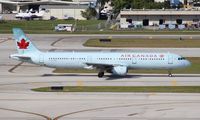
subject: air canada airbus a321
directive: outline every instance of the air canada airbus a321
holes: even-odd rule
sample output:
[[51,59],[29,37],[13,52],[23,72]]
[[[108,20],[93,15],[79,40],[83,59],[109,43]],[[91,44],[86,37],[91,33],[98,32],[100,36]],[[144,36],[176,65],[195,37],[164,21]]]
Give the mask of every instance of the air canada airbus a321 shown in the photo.
[[142,53],[130,52],[72,52],[42,52],[37,49],[33,44],[26,36],[23,31],[19,28],[14,28],[13,30],[15,42],[16,44],[18,53],[10,55],[11,58],[21,61],[39,65],[48,67],[57,68],[61,68],[76,69],[80,68],[89,69],[95,69],[99,70],[98,77],[102,77],[104,76],[104,72],[112,73],[113,75],[124,76],[127,74],[128,70],[133,69],[164,69],[168,71],[169,72],[169,76],[173,76],[172,75],[170,71],[174,69],[180,68],[184,68],[191,65],[190,62],[183,57],[179,55],[170,53],[146,53],[140,52]]

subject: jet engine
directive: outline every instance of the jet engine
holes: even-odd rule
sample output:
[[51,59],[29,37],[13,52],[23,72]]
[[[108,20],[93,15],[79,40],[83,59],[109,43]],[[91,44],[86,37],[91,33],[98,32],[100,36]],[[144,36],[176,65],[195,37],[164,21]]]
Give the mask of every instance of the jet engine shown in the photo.
[[112,72],[112,74],[121,76],[125,76],[127,74],[128,70],[126,66],[115,66],[117,67],[113,67]]

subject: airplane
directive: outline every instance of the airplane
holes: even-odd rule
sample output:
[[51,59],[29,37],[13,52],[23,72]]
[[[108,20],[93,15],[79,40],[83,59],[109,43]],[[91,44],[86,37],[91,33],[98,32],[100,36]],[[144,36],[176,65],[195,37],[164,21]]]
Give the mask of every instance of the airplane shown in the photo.
[[31,19],[38,18],[42,18],[45,12],[44,10],[40,10],[39,12],[37,11],[35,11],[31,9],[30,10],[25,12],[21,12],[15,15],[16,18],[30,20]]
[[133,69],[164,69],[168,71],[169,72],[168,76],[172,77],[172,75],[171,70],[180,68],[184,68],[189,66],[191,65],[190,61],[187,60],[183,57],[179,55],[171,53],[157,53],[129,52],[93,52],[73,52],[75,51],[69,52],[42,52],[37,49],[32,42],[31,42],[20,28],[13,28],[13,31],[15,42],[17,49],[18,53],[10,55],[10,58],[21,61],[52,68],[60,68],[77,69],[81,68],[86,69],[97,69],[98,71],[98,77],[101,78],[103,77],[105,72],[112,73],[110,74],[121,76],[126,76],[128,72],[128,70]]

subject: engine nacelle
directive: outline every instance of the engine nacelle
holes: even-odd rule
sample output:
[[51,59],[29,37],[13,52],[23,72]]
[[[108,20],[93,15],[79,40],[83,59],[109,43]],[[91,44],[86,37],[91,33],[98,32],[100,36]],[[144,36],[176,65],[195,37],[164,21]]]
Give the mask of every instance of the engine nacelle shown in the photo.
[[125,76],[127,74],[128,70],[126,66],[115,66],[117,67],[113,67],[112,72],[114,75]]

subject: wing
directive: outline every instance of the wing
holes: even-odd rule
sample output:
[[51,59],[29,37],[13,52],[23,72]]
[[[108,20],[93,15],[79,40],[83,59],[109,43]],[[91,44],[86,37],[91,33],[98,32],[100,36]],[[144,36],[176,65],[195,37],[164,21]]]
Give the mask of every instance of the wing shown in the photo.
[[[84,63],[88,66],[89,70],[90,68],[94,68],[102,70],[107,70],[111,69],[116,66],[120,66],[120,64],[116,64],[104,63]],[[87,68],[87,67],[86,66],[86,68]]]

